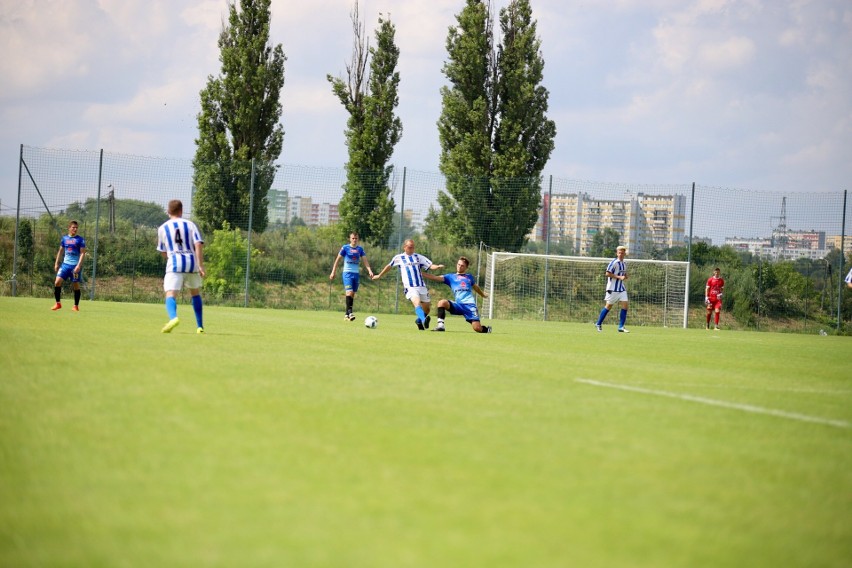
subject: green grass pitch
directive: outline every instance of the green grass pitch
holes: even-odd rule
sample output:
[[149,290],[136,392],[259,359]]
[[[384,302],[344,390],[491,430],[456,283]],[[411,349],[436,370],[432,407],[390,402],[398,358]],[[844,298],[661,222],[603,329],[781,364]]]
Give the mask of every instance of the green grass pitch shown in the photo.
[[50,300],[0,298],[0,567],[60,566],[523,567],[775,567],[848,566],[852,558],[852,340],[841,337],[632,327],[630,335],[616,334],[613,324],[596,334],[592,325],[495,320],[493,335],[474,334],[461,318],[449,317],[447,333],[417,332],[409,305],[400,316],[380,314],[377,330],[363,327],[364,312],[350,324],[337,312],[305,312],[207,307],[205,313],[206,335],[196,335],[191,306],[180,303],[181,325],[168,335],[159,332],[166,319],[164,306],[83,301],[81,313],[50,311]]

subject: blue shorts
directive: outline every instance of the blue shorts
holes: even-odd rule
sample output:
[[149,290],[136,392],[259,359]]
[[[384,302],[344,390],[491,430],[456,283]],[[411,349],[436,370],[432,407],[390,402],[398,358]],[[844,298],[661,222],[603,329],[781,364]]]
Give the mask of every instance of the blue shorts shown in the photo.
[[354,293],[358,291],[359,287],[359,273],[355,272],[343,272],[342,277],[343,282],[345,291],[348,292],[350,291]]
[[449,310],[452,315],[462,315],[467,322],[481,321],[476,304],[463,304],[451,301]]
[[80,282],[80,273],[75,273],[74,270],[77,266],[73,264],[67,264],[63,263],[60,267],[56,275],[57,278],[60,278],[66,281],[70,280],[72,283],[76,283]]

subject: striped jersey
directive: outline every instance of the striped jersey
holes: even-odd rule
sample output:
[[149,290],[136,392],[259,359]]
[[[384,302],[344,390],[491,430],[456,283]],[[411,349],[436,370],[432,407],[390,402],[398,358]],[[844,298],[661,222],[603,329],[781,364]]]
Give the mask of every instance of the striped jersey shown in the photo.
[[161,225],[158,230],[158,251],[168,253],[166,272],[189,273],[198,272],[198,264],[195,253],[195,244],[204,242],[197,226],[191,221],[180,218],[173,218]]
[[342,245],[342,247],[338,255],[344,258],[343,272],[359,273],[359,267],[360,259],[366,255],[364,249],[359,245],[354,247],[349,244]]
[[405,289],[416,287],[422,287],[426,285],[420,269],[427,269],[433,264],[431,260],[424,256],[416,253],[412,255],[408,255],[401,253],[393,257],[393,259],[389,262],[389,266],[399,267],[403,285]]
[[845,279],[845,282],[848,284],[852,284],[852,270],[851,268]]
[[[627,274],[626,266],[624,261],[619,261],[617,258],[612,260],[606,268],[606,272],[614,274],[617,276],[622,276]],[[607,292],[622,292],[626,290],[624,281],[613,277],[607,277]]]

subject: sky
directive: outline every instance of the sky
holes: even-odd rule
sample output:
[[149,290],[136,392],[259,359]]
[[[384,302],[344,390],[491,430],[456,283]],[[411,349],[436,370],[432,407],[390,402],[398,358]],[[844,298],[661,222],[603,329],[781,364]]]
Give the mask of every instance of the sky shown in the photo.
[[[757,191],[816,192],[849,190],[852,173],[852,7],[849,0],[531,0],[545,65],[543,85],[550,91],[548,116],[557,124],[556,146],[543,173],[559,178],[633,184],[697,184]],[[187,159],[194,155],[200,89],[221,70],[217,40],[227,13],[227,0],[0,0],[0,206],[3,214],[14,214],[20,145]],[[279,164],[343,167],[347,157],[344,135],[347,116],[325,76],[343,76],[352,51],[351,0],[272,0],[271,42],[281,44],[287,58],[282,96],[284,147]],[[398,167],[437,173],[440,151],[436,123],[440,113],[447,31],[464,5],[464,0],[362,0],[359,12],[372,39],[380,13],[395,23],[401,79],[398,112],[405,130],[391,161]],[[493,0],[497,10],[509,0]]]

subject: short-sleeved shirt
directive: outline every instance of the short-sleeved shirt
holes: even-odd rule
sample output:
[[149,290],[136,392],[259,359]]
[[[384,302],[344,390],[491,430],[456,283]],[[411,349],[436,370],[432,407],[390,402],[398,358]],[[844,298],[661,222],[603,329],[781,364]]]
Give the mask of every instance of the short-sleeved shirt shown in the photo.
[[195,244],[204,242],[200,232],[196,225],[191,221],[179,218],[169,220],[158,228],[158,251],[167,253],[167,259],[166,272],[189,273],[198,272],[198,264],[195,253]]
[[74,236],[66,235],[61,238],[60,245],[64,250],[63,264],[76,266],[79,262],[82,249],[86,249],[86,244],[84,238],[78,235]]
[[425,283],[422,274],[421,269],[428,269],[433,264],[431,260],[424,256],[416,253],[412,255],[408,255],[401,253],[393,257],[393,259],[389,262],[389,266],[399,267],[403,285],[404,288],[425,287]]
[[852,284],[852,270],[851,268],[849,272],[845,278],[845,282],[848,284]]
[[725,283],[724,278],[716,278],[715,276],[711,276],[707,281],[706,286],[707,292],[707,296],[711,301],[715,301],[720,293],[722,294]]
[[448,285],[452,289],[454,296],[456,302],[462,304],[475,304],[476,300],[474,295],[473,288],[475,281],[474,277],[470,273],[461,274],[455,273],[453,274],[447,274],[443,275],[444,283]]
[[[627,271],[625,261],[619,261],[617,257],[610,262],[606,269],[607,272],[620,276],[626,275]],[[621,292],[626,291],[624,280],[611,277],[607,277],[607,292]]]
[[358,273],[360,260],[362,257],[366,256],[364,249],[359,245],[354,247],[349,244],[344,244],[339,252],[339,256],[343,257],[344,261],[343,268],[344,273],[350,272]]

